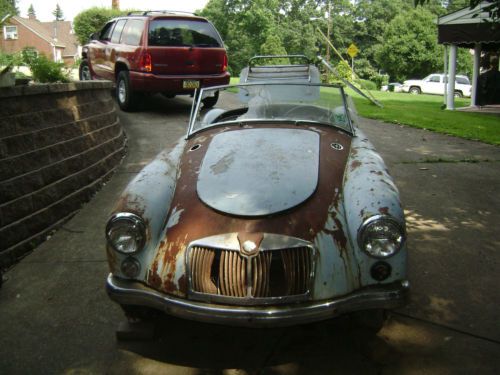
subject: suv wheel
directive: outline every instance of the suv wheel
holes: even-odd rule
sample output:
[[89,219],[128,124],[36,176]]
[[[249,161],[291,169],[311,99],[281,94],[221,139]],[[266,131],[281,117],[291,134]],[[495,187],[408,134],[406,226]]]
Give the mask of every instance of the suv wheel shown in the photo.
[[129,111],[135,109],[137,105],[136,101],[138,98],[132,91],[130,87],[130,83],[129,72],[125,70],[119,72],[116,83],[116,97],[119,105],[121,109],[125,111]]
[[454,93],[454,97],[457,98],[462,98],[463,96],[462,92],[458,91],[455,91]]
[[412,87],[409,89],[409,93],[412,94],[421,94],[421,91],[419,87]]
[[85,58],[81,63],[79,67],[79,77],[80,81],[83,81],[92,80],[92,78],[89,65],[87,60]]
[[204,107],[205,108],[211,108],[217,103],[219,96],[219,92],[217,91],[214,96],[210,97],[207,97],[203,99],[202,100]]

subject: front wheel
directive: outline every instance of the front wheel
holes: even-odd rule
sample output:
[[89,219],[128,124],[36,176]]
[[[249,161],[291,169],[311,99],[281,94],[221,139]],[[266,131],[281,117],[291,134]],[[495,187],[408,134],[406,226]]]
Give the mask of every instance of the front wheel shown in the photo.
[[421,94],[421,91],[419,87],[411,87],[409,91],[410,94],[415,94],[413,95]]
[[351,313],[350,317],[353,324],[355,328],[360,328],[367,332],[371,334],[375,334],[379,332],[382,328],[384,324],[387,319],[388,315],[387,311],[383,309],[372,309],[370,310],[358,311]]
[[462,92],[458,91],[455,91],[454,93],[454,97],[457,98],[462,98],[463,96]]
[[83,81],[92,80],[91,72],[90,71],[90,67],[87,60],[85,58],[81,63],[79,67],[79,77],[80,81]]
[[136,94],[132,90],[130,86],[130,79],[129,72],[125,70],[119,72],[116,83],[116,97],[119,105],[122,110],[127,111],[131,111],[137,108],[137,102],[138,98]]

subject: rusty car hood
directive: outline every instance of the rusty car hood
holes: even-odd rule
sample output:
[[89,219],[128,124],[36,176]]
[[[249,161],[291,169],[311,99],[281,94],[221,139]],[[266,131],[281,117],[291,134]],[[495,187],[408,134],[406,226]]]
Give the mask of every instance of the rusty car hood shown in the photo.
[[[178,178],[174,195],[169,211],[165,234],[148,269],[147,283],[152,287],[167,293],[182,295],[187,294],[187,281],[185,276],[176,279],[177,269],[184,261],[185,251],[190,242],[211,236],[228,233],[236,233],[243,237],[249,234],[270,233],[299,238],[313,243],[317,234],[325,231],[331,235],[341,249],[345,249],[347,241],[342,223],[337,216],[346,165],[351,143],[351,136],[335,128],[310,126],[301,128],[319,135],[319,152],[318,181],[316,189],[310,197],[293,208],[281,213],[255,217],[229,215],[214,209],[198,198],[197,184],[202,166],[213,141],[219,134],[244,132],[260,128],[268,130],[276,129],[288,134],[285,130],[298,129],[295,125],[261,125],[255,127],[246,126],[242,128],[224,127],[209,129],[201,133],[187,142],[179,163]],[[332,147],[339,144],[343,147]]]
[[199,171],[197,186],[198,197],[208,206],[223,213],[240,216],[255,217],[273,214],[293,208],[308,199],[315,192],[318,182],[319,160],[319,134],[310,130],[302,129],[267,129],[256,128],[221,133],[214,136],[208,148]]

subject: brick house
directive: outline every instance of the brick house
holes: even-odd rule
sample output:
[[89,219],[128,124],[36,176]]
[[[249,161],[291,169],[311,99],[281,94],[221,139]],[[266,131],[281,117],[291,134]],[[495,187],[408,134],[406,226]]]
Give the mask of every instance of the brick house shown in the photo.
[[41,53],[54,60],[63,62],[67,65],[73,64],[79,56],[80,47],[74,33],[73,33],[70,21],[63,21],[41,22],[34,17],[24,18],[17,16],[12,16],[4,25],[0,30],[0,51],[7,53],[14,53],[19,52],[26,48],[33,48],[39,53]]

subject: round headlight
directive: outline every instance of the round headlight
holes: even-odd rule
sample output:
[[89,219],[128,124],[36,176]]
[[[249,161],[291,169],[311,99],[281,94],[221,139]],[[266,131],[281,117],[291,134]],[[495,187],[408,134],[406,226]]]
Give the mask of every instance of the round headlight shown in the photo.
[[392,256],[398,252],[404,244],[405,238],[405,229],[397,221],[390,217],[384,216],[374,216],[365,221],[359,230],[358,243],[362,250],[366,252],[369,255],[376,258],[387,258]]
[[146,227],[142,219],[137,215],[129,213],[120,213],[114,215],[108,222],[106,229],[106,237],[109,244],[117,251],[124,254],[130,254],[138,252],[142,250],[146,243]]

